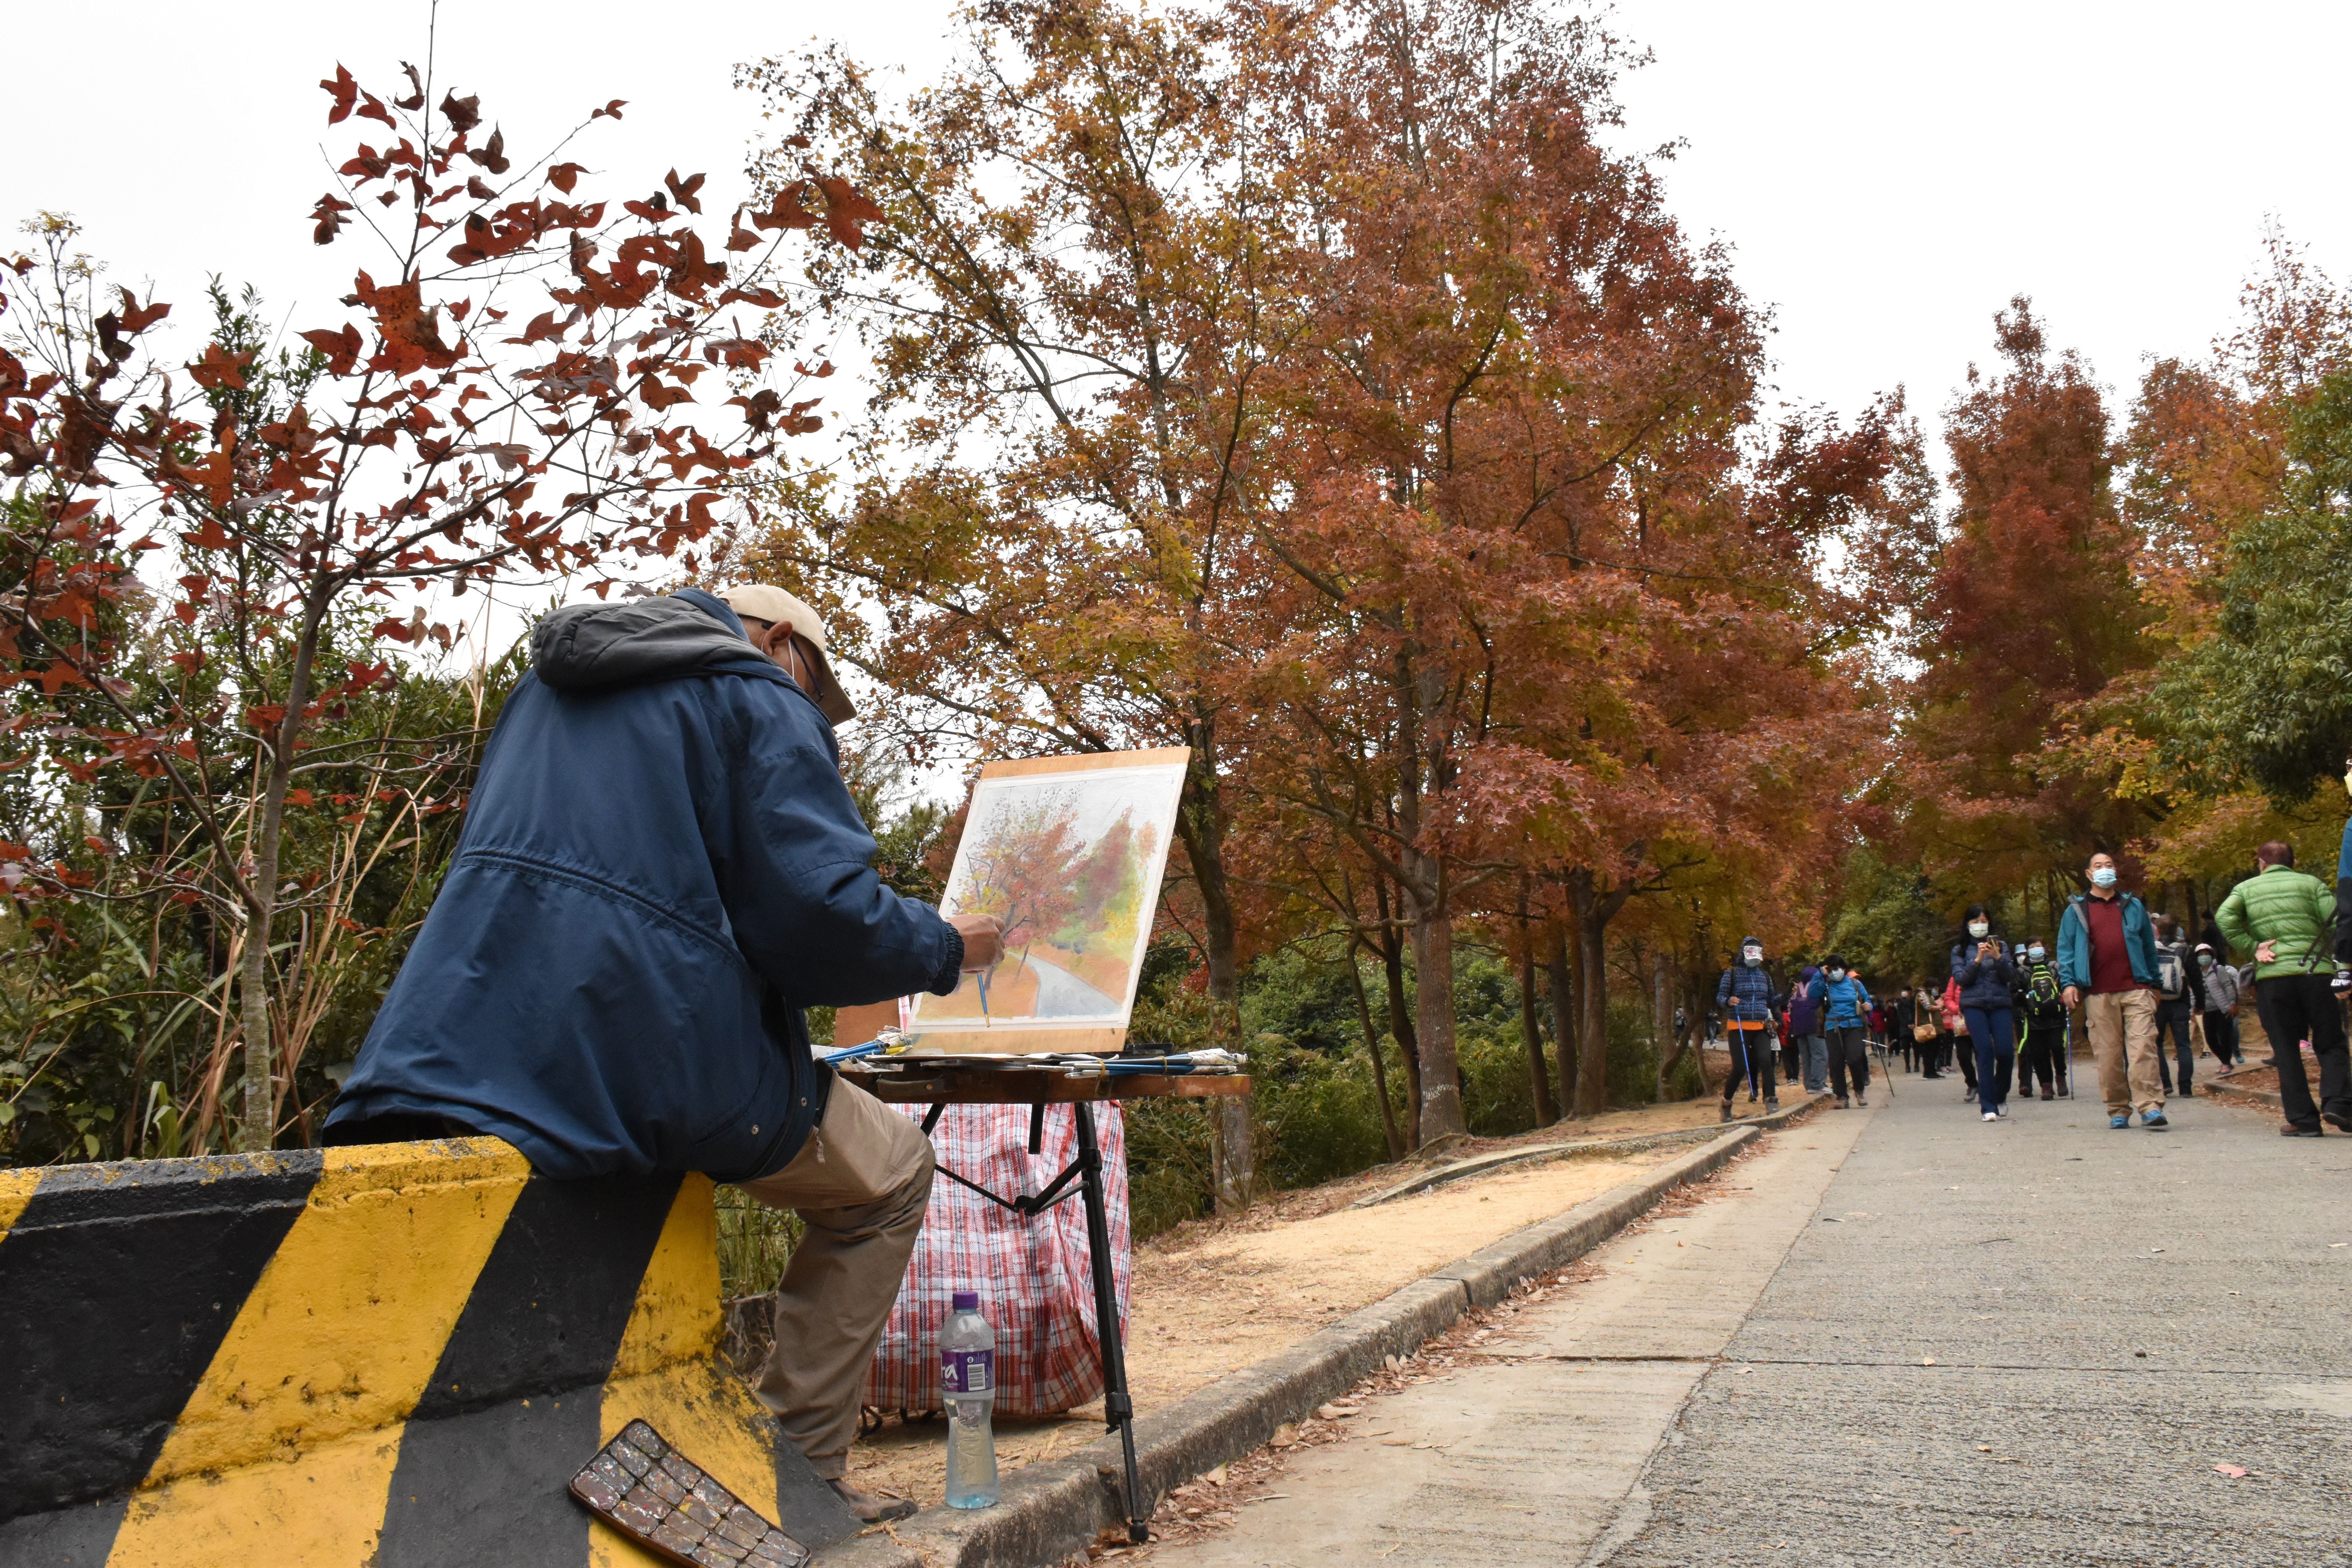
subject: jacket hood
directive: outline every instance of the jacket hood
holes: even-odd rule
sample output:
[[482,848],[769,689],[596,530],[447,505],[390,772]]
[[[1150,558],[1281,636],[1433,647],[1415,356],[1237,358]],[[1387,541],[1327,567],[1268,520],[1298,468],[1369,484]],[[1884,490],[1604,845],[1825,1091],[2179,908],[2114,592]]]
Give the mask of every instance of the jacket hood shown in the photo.
[[739,618],[722,602],[697,588],[667,596],[569,605],[553,611],[534,627],[531,637],[532,664],[541,682],[560,691],[591,691],[678,677],[719,665],[761,658],[747,639]]
[[1760,938],[1751,935],[1742,937],[1739,945],[1742,948],[1752,945],[1761,948],[1763,944]]

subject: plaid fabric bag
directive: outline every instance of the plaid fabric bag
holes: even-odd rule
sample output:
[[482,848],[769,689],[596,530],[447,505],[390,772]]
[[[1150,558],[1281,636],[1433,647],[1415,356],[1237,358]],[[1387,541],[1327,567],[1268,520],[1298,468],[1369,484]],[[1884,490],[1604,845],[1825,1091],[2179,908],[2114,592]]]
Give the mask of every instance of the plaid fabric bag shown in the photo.
[[[861,1394],[861,1403],[889,1412],[925,1413],[942,1408],[937,1339],[956,1290],[976,1290],[996,1337],[997,1415],[1036,1415],[1058,1413],[1094,1401],[1103,1391],[1084,1206],[1075,1177],[1063,1199],[1034,1218],[1024,1218],[940,1176],[934,1181],[926,1220]],[[1075,1115],[1091,1108],[1054,1104],[1045,1110],[1041,1154],[1028,1155],[1029,1107],[949,1106],[932,1136],[940,1164],[1007,1198],[1041,1192],[1076,1156]],[[1120,1332],[1126,1334],[1130,1284],[1129,1209],[1121,1109],[1107,1102],[1092,1108],[1102,1154]],[[896,1108],[919,1121],[926,1107]]]

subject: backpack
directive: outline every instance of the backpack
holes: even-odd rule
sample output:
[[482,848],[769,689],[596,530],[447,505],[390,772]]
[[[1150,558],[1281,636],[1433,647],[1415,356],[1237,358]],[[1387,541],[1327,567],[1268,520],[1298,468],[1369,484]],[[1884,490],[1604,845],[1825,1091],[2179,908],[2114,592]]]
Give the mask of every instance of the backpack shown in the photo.
[[1957,978],[1949,979],[1942,998],[1940,1009],[1946,1031],[1957,1033],[1964,1029],[1964,1015],[1960,989]]
[[2032,965],[2028,970],[2027,994],[2030,1001],[2043,1008],[2053,1006],[2061,1000],[2061,991],[2053,968],[2045,963]]
[[2157,949],[2157,967],[2159,990],[2166,1000],[2178,1000],[2186,994],[2186,980],[2183,961],[2178,947],[2158,943]]

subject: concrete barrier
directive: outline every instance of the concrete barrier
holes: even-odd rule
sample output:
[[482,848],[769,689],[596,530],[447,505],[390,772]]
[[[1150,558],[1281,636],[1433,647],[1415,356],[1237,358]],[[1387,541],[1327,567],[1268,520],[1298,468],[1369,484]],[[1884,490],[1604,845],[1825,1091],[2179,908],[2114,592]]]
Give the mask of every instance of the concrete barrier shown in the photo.
[[643,1417],[740,1497],[814,1546],[853,1532],[856,1525],[745,1388],[713,1362],[721,1322],[711,1185],[698,1175],[549,1182],[502,1141],[470,1140],[0,1173],[0,1563],[14,1568],[298,1563],[323,1568],[638,1564],[656,1561],[589,1517],[564,1492],[571,1475],[629,1419]]

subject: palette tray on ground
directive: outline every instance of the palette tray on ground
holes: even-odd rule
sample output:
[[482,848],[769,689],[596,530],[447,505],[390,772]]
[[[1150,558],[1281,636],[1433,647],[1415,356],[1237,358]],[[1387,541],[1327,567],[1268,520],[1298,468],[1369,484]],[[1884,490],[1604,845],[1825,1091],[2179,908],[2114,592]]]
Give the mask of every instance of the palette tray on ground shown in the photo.
[[644,1421],[632,1421],[572,1479],[570,1490],[594,1514],[645,1546],[676,1561],[708,1568],[799,1568],[811,1556],[807,1548],[740,1502],[730,1490],[675,1450]]

